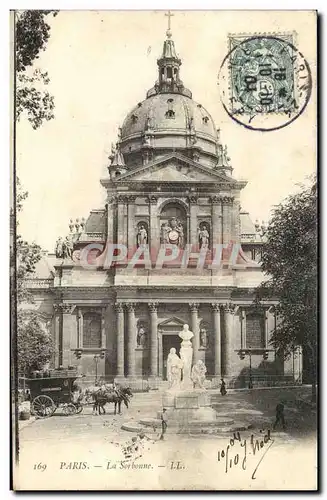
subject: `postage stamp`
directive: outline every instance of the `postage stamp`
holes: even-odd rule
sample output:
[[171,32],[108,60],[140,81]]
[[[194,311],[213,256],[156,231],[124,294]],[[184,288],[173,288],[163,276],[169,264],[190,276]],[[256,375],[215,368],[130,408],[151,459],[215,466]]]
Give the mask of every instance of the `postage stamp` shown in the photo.
[[234,120],[250,129],[265,131],[279,129],[293,122],[304,110],[310,98],[312,85],[310,68],[302,53],[294,45],[294,34],[262,35],[228,35],[228,53],[221,66],[219,81],[222,102],[226,111]]

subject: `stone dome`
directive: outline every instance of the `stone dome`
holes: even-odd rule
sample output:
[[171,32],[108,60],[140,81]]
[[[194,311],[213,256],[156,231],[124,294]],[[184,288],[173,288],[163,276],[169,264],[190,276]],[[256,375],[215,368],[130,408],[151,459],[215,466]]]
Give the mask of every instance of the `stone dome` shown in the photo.
[[147,143],[156,149],[184,149],[192,147],[210,155],[216,155],[217,133],[212,117],[204,107],[184,95],[176,93],[159,93],[148,98],[134,107],[124,120],[121,131],[121,151],[125,157],[139,149]]
[[[146,132],[150,127],[154,132],[165,131],[176,131],[190,132],[190,128],[193,127],[195,133],[205,137],[210,141],[217,142],[217,132],[212,118],[208,112],[202,105],[183,95],[177,94],[164,93],[155,95],[145,100],[132,109],[123,122],[121,138],[123,141],[136,134]],[[190,119],[193,118],[193,125]]]
[[162,56],[157,60],[158,70],[158,78],[154,86],[147,92],[145,100],[139,103],[128,113],[119,132],[119,138],[117,146],[122,159],[119,165],[116,156],[112,165],[113,169],[118,168],[120,173],[127,170],[157,159],[173,151],[178,152],[208,167],[217,167],[219,158],[219,137],[213,120],[209,112],[200,104],[193,100],[191,91],[185,87],[180,77],[181,59],[177,56],[174,43],[168,30],[167,38],[164,42]]

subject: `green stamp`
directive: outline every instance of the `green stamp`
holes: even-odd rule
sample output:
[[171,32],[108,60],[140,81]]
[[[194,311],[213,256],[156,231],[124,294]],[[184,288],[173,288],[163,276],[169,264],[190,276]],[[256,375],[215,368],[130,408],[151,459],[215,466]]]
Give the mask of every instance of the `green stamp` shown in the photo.
[[312,86],[310,69],[303,55],[295,46],[292,34],[279,34],[278,36],[270,35],[230,35],[228,39],[228,53],[223,62],[220,70],[219,81],[222,102],[229,115],[235,120],[248,128],[262,130],[273,130],[283,127],[296,119],[303,111],[306,106],[310,96]]

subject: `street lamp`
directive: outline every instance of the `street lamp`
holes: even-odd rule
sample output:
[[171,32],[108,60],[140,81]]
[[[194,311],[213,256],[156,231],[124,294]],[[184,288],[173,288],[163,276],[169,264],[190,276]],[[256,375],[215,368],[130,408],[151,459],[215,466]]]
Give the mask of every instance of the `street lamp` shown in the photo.
[[104,349],[100,354],[96,354],[94,355],[95,365],[95,383],[97,383],[98,375],[98,364],[100,360],[100,359],[104,359],[105,353]]

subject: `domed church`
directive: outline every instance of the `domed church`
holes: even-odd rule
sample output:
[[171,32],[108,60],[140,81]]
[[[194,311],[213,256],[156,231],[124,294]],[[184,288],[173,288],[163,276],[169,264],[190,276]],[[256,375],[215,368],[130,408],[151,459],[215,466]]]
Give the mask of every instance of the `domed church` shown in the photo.
[[117,142],[113,145],[106,177],[99,180],[106,192],[106,205],[90,212],[88,218],[69,222],[69,234],[58,240],[55,255],[44,255],[26,286],[33,292],[37,310],[52,332],[56,347],[53,367],[77,366],[85,381],[93,382],[97,379],[125,383],[136,390],[150,390],[164,388],[167,383],[167,357],[172,346],[179,352],[180,342],[179,334],[186,323],[193,333],[193,363],[202,360],[207,368],[208,387],[219,387],[222,377],[230,388],[301,382],[301,355],[287,362],[268,342],[277,322],[273,300],[254,308],[254,291],[264,278],[259,261],[265,238],[265,226],[252,222],[249,214],[240,208],[240,195],[247,182],[234,179],[231,159],[209,112],[199,103],[193,100],[192,93],[181,80],[181,61],[176,52],[169,28],[161,55],[157,62],[159,77],[142,102],[137,103],[127,115],[118,132]]

